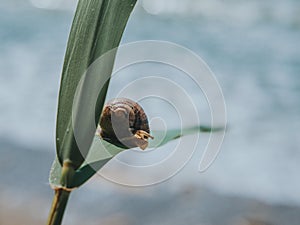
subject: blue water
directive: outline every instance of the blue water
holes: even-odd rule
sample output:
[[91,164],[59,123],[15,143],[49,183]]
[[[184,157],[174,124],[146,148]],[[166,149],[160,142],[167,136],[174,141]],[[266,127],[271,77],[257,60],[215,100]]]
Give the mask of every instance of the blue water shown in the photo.
[[[201,56],[209,65],[214,72],[223,90],[227,106],[229,128],[219,157],[210,169],[205,174],[198,174],[197,169],[200,152],[178,176],[178,183],[204,185],[218,191],[235,195],[248,196],[268,201],[300,205],[300,184],[299,180],[300,164],[300,141],[298,131],[300,124],[300,107],[299,103],[300,91],[300,2],[295,0],[279,1],[181,1],[170,0],[163,3],[154,0],[152,5],[147,1],[140,2],[129,21],[122,43],[148,39],[168,40],[183,45]],[[19,4],[19,1],[2,2],[0,6],[0,38],[1,42],[0,61],[0,137],[30,148],[42,151],[54,151],[56,106],[60,75],[68,34],[73,14],[72,9],[42,9],[28,3]],[[119,89],[118,82],[111,84],[112,91]],[[74,3],[70,2],[70,8],[74,8]]]

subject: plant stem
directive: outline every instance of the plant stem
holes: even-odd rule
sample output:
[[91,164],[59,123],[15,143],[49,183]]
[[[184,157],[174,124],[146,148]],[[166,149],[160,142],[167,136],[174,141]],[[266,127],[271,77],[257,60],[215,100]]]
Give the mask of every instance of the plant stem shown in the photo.
[[61,224],[64,213],[68,200],[69,196],[71,192],[63,189],[56,189],[51,208],[49,215],[48,222],[47,220],[47,225],[59,225]]
[[47,225],[61,225],[64,213],[68,200],[70,194],[72,189],[68,189],[68,188],[72,182],[75,171],[73,165],[69,161],[65,161],[61,172],[61,177],[60,182],[62,186],[63,187],[59,187],[55,188],[55,193],[54,197],[50,211],[49,216],[47,223]]

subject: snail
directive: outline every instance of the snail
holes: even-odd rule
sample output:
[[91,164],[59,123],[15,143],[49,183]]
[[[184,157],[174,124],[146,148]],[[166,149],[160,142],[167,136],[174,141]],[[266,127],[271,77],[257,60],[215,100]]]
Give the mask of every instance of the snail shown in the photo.
[[131,148],[138,147],[143,150],[148,147],[148,138],[154,139],[150,134],[150,130],[148,120],[146,115],[142,107],[138,103],[126,98],[116,98],[109,101],[104,107],[101,115],[99,124],[101,129],[97,131],[101,138],[117,146],[124,148]]

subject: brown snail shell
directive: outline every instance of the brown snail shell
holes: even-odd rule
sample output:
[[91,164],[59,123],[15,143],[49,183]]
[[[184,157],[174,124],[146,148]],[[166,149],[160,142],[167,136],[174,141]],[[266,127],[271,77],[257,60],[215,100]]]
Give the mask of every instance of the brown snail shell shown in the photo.
[[140,147],[143,151],[148,145],[148,138],[153,138],[150,134],[150,130],[148,120],[146,115],[142,107],[138,103],[126,98],[118,98],[110,100],[104,107],[100,119],[100,130],[99,135],[105,140],[117,146],[124,148],[129,148]]

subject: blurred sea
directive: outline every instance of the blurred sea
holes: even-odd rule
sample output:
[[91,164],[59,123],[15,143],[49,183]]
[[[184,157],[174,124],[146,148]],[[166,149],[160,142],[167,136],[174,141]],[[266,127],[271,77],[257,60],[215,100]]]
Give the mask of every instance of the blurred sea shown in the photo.
[[[223,90],[227,106],[229,128],[219,156],[211,168],[203,174],[197,173],[198,164],[202,152],[198,152],[183,170],[163,187],[177,192],[183,186],[202,186],[223,194],[253,198],[266,202],[300,206],[300,183],[299,179],[300,165],[300,141],[298,129],[300,128],[300,43],[300,1],[294,0],[239,1],[195,0],[182,1],[170,0],[144,0],[139,3],[130,19],[123,38],[122,43],[148,39],[171,41],[189,48],[202,57],[214,72]],[[0,7],[0,72],[0,139],[2,144],[0,161],[5,170],[9,158],[12,164],[17,165],[19,161],[17,152],[22,150],[22,156],[28,151],[54,156],[55,123],[57,99],[61,71],[66,44],[76,2],[72,1],[23,1],[19,0],[9,1],[0,0]],[[125,84],[112,80],[111,95]],[[22,149],[15,148],[12,152],[2,150],[3,145],[22,146]],[[21,180],[10,180],[17,190]],[[36,158],[26,158],[28,164],[34,165]],[[5,187],[8,178],[1,178],[0,185]],[[134,80],[134,75],[126,74],[126,78]],[[207,112],[197,103],[200,111]],[[46,187],[47,176],[43,181]],[[12,168],[23,170],[19,166]],[[26,182],[26,173],[22,182]],[[92,190],[98,189],[89,185]],[[5,177],[10,174],[1,174]],[[21,171],[16,174],[22,175]]]

